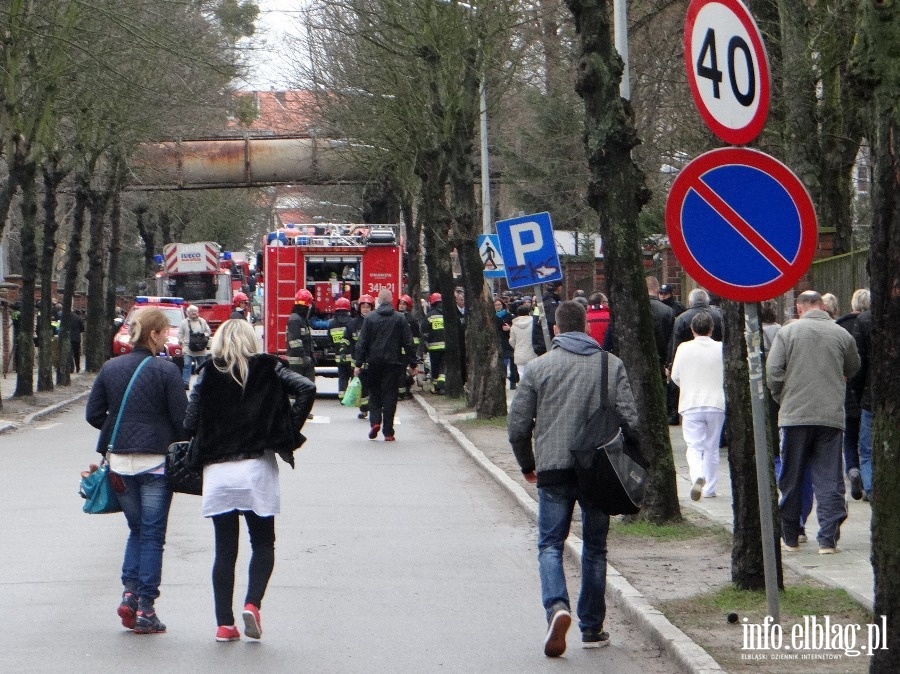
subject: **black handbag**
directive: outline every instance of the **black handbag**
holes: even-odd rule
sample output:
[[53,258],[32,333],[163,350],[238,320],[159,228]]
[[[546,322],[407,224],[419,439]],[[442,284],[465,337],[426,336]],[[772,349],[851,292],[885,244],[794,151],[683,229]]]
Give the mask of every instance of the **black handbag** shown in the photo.
[[[647,464],[638,447],[629,442],[622,431],[617,411],[608,405],[608,353],[603,351],[601,365],[601,403],[588,422],[576,449],[572,450],[579,487],[579,497],[584,503],[599,508],[609,515],[634,514],[639,512],[643,499],[647,475]],[[597,444],[596,437],[609,438]],[[615,427],[612,433],[608,433],[611,422]]]
[[195,442],[196,437],[190,441],[181,441],[170,444],[167,451],[165,465],[165,474],[168,486],[174,492],[196,495],[202,495],[203,471],[202,467],[194,468],[195,463],[194,458],[196,449]]

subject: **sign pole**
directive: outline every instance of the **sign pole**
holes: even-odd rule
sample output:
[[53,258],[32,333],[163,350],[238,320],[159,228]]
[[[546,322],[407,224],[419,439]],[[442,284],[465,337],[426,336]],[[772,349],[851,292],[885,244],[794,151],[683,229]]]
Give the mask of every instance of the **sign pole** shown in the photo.
[[765,396],[762,373],[762,364],[758,312],[756,303],[744,303],[745,321],[745,337],[748,353],[749,375],[758,493],[761,535],[768,614],[775,624],[780,623],[779,608],[779,599],[771,489],[770,484],[770,458],[768,449],[765,407]]
[[542,330],[546,352],[550,352],[552,337],[549,331],[549,326],[544,311],[542,296],[540,293],[540,286],[536,285],[532,287],[533,296],[537,299],[538,317]]

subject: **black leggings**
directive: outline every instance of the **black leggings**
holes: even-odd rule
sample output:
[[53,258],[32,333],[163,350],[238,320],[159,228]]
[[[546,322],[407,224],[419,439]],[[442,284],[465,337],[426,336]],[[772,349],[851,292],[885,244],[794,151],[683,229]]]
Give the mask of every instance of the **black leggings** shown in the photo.
[[[218,625],[235,625],[235,620],[232,606],[235,576],[235,570],[239,545],[239,512],[236,510],[212,517],[215,531],[215,558],[212,573],[216,618]],[[275,539],[274,516],[262,517],[251,511],[242,511],[249,531],[252,551],[249,567],[248,588],[245,603],[260,607],[270,577],[274,567],[274,547]]]

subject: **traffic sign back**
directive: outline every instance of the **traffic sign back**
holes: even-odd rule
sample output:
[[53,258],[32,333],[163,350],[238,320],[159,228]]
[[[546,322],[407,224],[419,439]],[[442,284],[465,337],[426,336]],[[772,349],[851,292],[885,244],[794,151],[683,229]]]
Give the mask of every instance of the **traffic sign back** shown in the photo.
[[563,277],[555,245],[550,214],[545,212],[496,222],[497,235],[506,270],[507,284],[511,289],[559,280]]
[[791,288],[807,270],[815,253],[817,234],[815,211],[810,197],[800,180],[782,163],[762,152],[743,148],[722,148],[704,154],[689,163],[680,173],[670,191],[666,207],[666,226],[672,249],[688,274],[711,291],[725,298],[745,302],[754,302],[773,298]]

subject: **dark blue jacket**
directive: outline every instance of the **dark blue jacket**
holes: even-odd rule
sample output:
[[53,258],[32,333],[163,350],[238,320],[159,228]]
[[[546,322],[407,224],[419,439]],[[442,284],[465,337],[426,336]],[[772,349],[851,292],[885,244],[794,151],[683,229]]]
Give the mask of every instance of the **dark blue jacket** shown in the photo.
[[[184,437],[183,425],[187,403],[180,370],[176,365],[161,358],[152,358],[138,375],[127,400],[113,448],[113,453],[147,453],[164,454],[169,444]],[[151,355],[147,349],[137,348],[132,353],[111,359],[104,364],[93,385],[86,408],[86,421],[101,431],[97,447],[98,452],[105,454],[125,390],[140,362]]]

